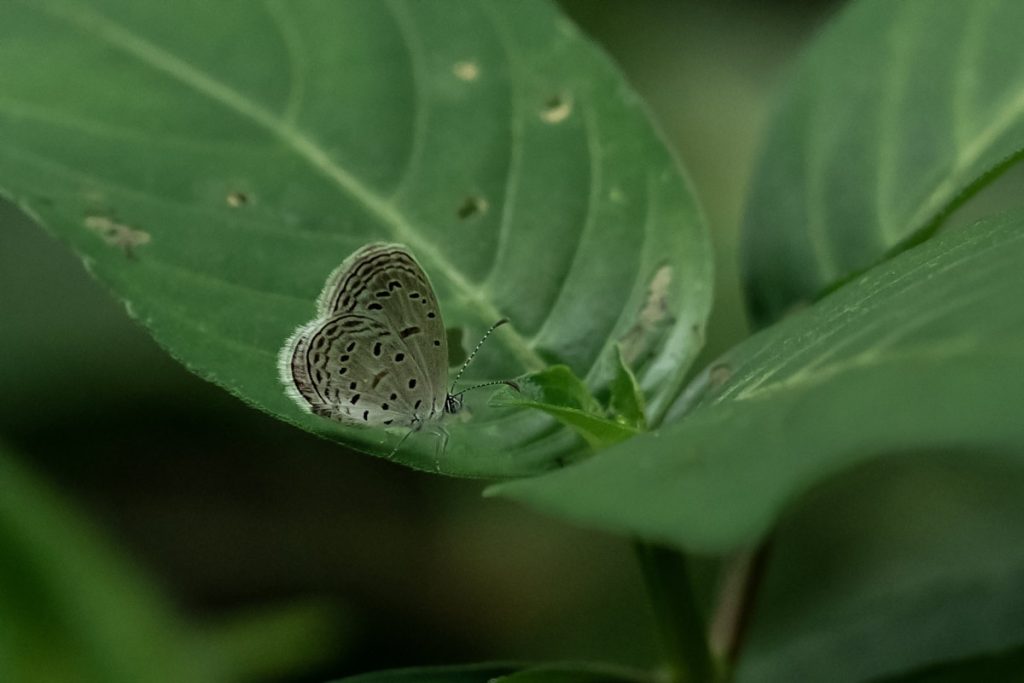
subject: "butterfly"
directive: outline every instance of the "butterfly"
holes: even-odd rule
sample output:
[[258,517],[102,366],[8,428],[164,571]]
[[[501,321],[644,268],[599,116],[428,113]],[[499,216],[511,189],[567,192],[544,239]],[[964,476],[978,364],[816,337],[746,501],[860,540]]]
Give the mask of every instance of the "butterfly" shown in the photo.
[[455,393],[455,385],[487,337],[508,319],[503,319],[493,324],[467,359],[449,388],[447,336],[437,298],[426,274],[409,250],[401,244],[371,243],[349,256],[329,277],[318,299],[316,318],[294,331],[279,353],[279,375],[290,397],[309,412],[351,425],[408,427],[412,432],[462,409],[462,394],[472,389],[503,383],[516,387],[512,380],[485,383]]

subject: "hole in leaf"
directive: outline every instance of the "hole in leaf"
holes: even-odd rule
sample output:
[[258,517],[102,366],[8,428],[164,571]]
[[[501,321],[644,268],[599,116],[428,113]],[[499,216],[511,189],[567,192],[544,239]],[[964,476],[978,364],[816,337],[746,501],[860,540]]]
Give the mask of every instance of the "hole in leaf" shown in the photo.
[[456,213],[459,219],[463,220],[486,213],[489,207],[488,203],[483,197],[472,196],[466,198],[459,207]]
[[570,95],[564,93],[560,93],[553,96],[546,101],[543,108],[540,113],[540,118],[545,122],[551,124],[558,124],[565,120],[571,115],[573,108],[573,101]]

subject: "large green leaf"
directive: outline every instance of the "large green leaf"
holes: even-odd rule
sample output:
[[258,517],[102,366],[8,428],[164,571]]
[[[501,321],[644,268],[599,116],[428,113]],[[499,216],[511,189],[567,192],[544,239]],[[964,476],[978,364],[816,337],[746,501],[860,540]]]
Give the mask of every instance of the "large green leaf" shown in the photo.
[[810,308],[749,339],[711,369],[706,396],[685,419],[617,445],[580,464],[536,478],[498,485],[490,490],[570,520],[703,553],[724,553],[755,542],[773,526],[783,508],[815,485],[862,462],[893,452],[953,447],[985,449],[1024,466],[1024,420],[1019,419],[1024,390],[1024,219],[1018,215],[988,222],[932,240],[871,271]]
[[169,608],[145,581],[108,549],[98,534],[4,453],[0,452],[0,659],[0,680],[13,683],[44,681],[75,683],[134,683],[229,680],[212,652],[201,650]]
[[[797,506],[775,536],[736,678],[737,683],[787,683],[794,680],[849,682],[876,680],[943,661],[948,662],[1024,644],[1024,477],[1024,467],[1009,467],[974,450],[960,453],[927,453],[875,462],[814,492]],[[1018,661],[986,662],[976,674],[959,680],[992,681],[1018,680],[1024,669]],[[993,666],[1004,667],[1003,675],[981,673]],[[1016,680],[1005,668],[1016,666]]]
[[[563,362],[598,392],[614,377],[614,344],[620,340],[650,399],[649,414],[656,421],[679,390],[687,364],[697,349],[710,299],[708,246],[694,200],[637,99],[608,60],[546,2],[264,2],[174,2],[35,0],[0,5],[0,189],[69,244],[169,351],[192,369],[262,409],[307,429],[379,454],[390,452],[399,436],[348,428],[304,413],[286,397],[276,377],[275,357],[290,332],[314,316],[314,301],[329,272],[362,243],[380,239],[404,242],[419,257],[439,293],[446,322],[470,341],[501,316],[512,318],[472,368],[478,377],[505,377]],[[540,413],[489,410],[484,392],[469,402],[473,419],[451,425],[447,452],[439,456],[433,434],[411,437],[397,457],[406,464],[466,475],[510,476],[547,469],[580,447],[573,435]]]
[[771,321],[796,304],[812,298],[826,286],[872,264],[898,245],[926,236],[951,210],[994,174],[1016,160],[1024,148],[1024,52],[1020,48],[1020,32],[1024,22],[1024,5],[1016,0],[904,0],[862,0],[851,2],[804,54],[770,129],[753,181],[744,227],[744,270],[752,312],[762,323]]

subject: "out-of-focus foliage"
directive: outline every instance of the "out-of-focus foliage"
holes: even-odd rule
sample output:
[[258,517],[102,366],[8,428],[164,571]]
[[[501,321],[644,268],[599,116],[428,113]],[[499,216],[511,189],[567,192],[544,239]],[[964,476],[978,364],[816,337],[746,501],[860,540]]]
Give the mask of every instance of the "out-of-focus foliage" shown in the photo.
[[171,683],[186,680],[202,683],[228,680],[212,652],[204,651],[149,585],[111,551],[85,520],[79,519],[19,465],[9,453],[0,450],[0,639],[0,680],[16,683],[40,681],[59,683]]
[[1016,0],[963,1],[936,3],[929,0],[857,0],[824,29],[801,60],[769,129],[751,189],[744,226],[743,259],[751,312],[764,325],[833,284],[883,258],[893,247],[929,236],[951,211],[1019,158],[1024,149],[1024,58],[1019,39],[1024,20],[1024,5]]

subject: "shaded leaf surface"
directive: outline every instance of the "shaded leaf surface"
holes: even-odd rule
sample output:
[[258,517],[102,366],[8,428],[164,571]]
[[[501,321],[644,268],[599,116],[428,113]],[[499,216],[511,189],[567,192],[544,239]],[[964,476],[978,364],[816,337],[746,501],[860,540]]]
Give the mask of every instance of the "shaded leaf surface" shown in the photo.
[[1014,650],[977,657],[966,660],[931,667],[907,676],[885,679],[885,683],[974,683],[978,681],[1018,681],[1024,678],[1024,648],[1019,648]]
[[804,54],[770,129],[753,181],[744,227],[744,267],[751,310],[761,324],[772,321],[796,304],[811,299],[826,286],[874,263],[899,243],[926,232],[989,175],[1015,160],[1024,148],[1024,55],[1019,48],[1020,28],[1024,23],[1024,5],[1014,0],[955,2],[865,0],[850,3]]
[[[612,380],[614,341],[628,338],[655,417],[678,392],[710,304],[708,246],[691,194],[635,97],[608,61],[547,3],[358,2],[176,3],[165,5],[114,0],[93,3],[48,0],[5,3],[0,10],[0,181],[3,193],[68,243],[170,352],[192,369],[262,409],[307,429],[375,453],[389,453],[399,436],[351,429],[304,413],[285,396],[275,376],[275,356],[290,332],[313,317],[315,299],[327,275],[353,250],[375,239],[403,242],[417,255],[438,291],[446,323],[473,339],[500,316],[512,319],[472,368],[478,378],[507,377],[565,362],[596,391]],[[404,463],[459,474],[508,476],[544,470],[579,446],[571,434],[541,414],[488,411],[485,396],[469,405],[472,421],[452,424],[448,452],[437,462],[432,435],[415,435],[398,456]],[[661,319],[643,316],[657,272]]]
[[[951,662],[1024,644],[1024,507],[1020,503],[1024,485],[1024,469],[978,451],[957,453],[934,452],[878,461],[813,491],[794,508],[773,539],[770,558],[736,677],[737,683],[803,680],[874,681],[940,662]],[[954,666],[962,672],[949,680],[1012,681],[1013,659]],[[1018,656],[1015,670],[1024,673]],[[974,669],[974,679],[962,676]]]
[[784,507],[827,478],[881,455],[911,449],[959,447],[990,450],[1019,462],[1024,431],[1018,408],[1024,404],[1024,307],[1024,218],[1018,215],[995,220],[929,242],[873,270],[816,305],[749,339],[719,364],[731,377],[711,389],[687,418],[607,450],[578,465],[537,478],[499,485],[489,490],[570,520],[703,553],[724,553],[753,542],[773,526]]
[[482,663],[479,664],[430,667],[422,667],[375,672],[340,679],[335,683],[489,683],[497,678],[522,669],[524,665],[497,663]]
[[541,666],[510,674],[497,680],[503,683],[647,683],[653,680],[650,676],[604,666],[575,664]]
[[405,683],[496,683],[500,681],[523,683],[640,683],[648,679],[638,673],[603,665],[575,663],[543,665],[506,664],[494,663],[451,666],[426,667],[377,672],[341,679],[336,683]]

